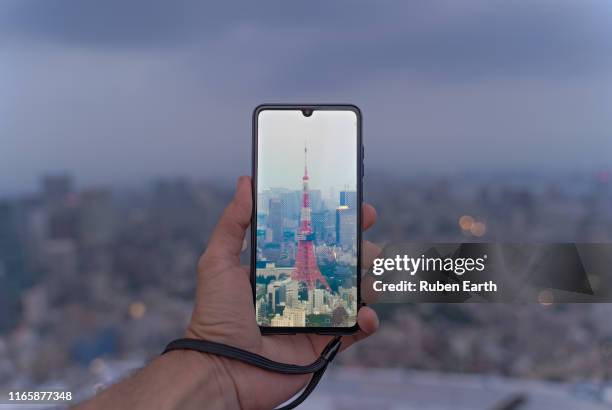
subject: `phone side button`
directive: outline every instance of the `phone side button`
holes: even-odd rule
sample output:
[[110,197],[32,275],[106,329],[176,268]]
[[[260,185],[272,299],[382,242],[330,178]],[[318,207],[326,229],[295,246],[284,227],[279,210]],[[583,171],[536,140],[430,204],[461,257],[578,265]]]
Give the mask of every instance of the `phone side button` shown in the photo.
[[362,156],[361,160],[362,174],[362,179],[365,175],[365,169],[364,165],[365,155],[365,149],[363,145],[361,145],[361,150]]

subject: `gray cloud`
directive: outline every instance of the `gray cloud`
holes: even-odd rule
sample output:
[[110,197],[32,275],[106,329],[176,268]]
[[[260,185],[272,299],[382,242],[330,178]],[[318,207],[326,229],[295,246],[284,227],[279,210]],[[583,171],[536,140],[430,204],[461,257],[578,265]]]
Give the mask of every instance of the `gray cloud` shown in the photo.
[[3,141],[0,162],[13,171],[0,174],[0,192],[30,187],[40,172],[65,168],[77,173],[83,182],[135,181],[155,175],[179,173],[213,178],[238,175],[249,170],[250,110],[260,102],[354,102],[364,109],[369,167],[412,173],[476,168],[486,170],[530,167],[541,170],[588,168],[610,164],[612,117],[608,111],[612,103],[612,7],[607,2],[542,0],[537,2],[453,1],[372,2],[361,6],[349,1],[256,3],[181,1],[54,1],[12,0],[0,12],[0,129]]
[[[36,0],[13,0],[1,15],[5,33],[32,40],[96,48],[207,46],[212,42],[223,42],[223,35],[238,26],[250,26],[271,34],[278,40],[288,39],[295,42],[298,57],[293,62],[296,70],[287,70],[307,78],[318,70],[335,79],[338,71],[358,76],[373,70],[405,69],[440,76],[478,77],[508,72],[523,74],[558,75],[594,70],[610,69],[612,61],[612,42],[611,7],[604,2],[583,2],[542,0],[537,2],[474,1],[461,3],[448,1],[430,2],[387,2],[358,5],[349,1],[323,2],[244,2],[238,5],[232,2],[203,2],[195,0],[163,1],[123,1],[65,0],[52,2]],[[255,33],[250,45],[264,54],[270,38]]]
[[352,2],[312,2],[272,3],[244,2],[240,3],[226,2],[204,2],[196,0],[179,0],[170,2],[158,0],[137,0],[128,2],[120,0],[97,1],[93,0],[63,0],[51,2],[36,0],[12,0],[4,10],[2,19],[4,30],[18,36],[39,40],[96,47],[121,47],[174,46],[207,38],[213,38],[221,31],[229,26],[248,22],[255,25],[273,26],[279,30],[307,25],[329,26],[345,14],[354,17],[360,9],[353,7]]

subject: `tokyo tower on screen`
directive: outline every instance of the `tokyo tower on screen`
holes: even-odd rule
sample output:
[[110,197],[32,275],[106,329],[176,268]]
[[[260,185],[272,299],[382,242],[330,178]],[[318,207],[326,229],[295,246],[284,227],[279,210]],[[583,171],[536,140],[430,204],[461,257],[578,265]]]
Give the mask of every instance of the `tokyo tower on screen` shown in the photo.
[[307,168],[307,149],[305,146],[304,151],[305,162],[304,169],[301,210],[300,213],[300,221],[298,237],[298,246],[295,267],[291,274],[292,279],[306,284],[309,290],[315,289],[318,281],[329,290],[331,290],[327,281],[320,271],[317,264],[313,240],[314,238],[311,221],[310,197],[308,184],[309,180]]

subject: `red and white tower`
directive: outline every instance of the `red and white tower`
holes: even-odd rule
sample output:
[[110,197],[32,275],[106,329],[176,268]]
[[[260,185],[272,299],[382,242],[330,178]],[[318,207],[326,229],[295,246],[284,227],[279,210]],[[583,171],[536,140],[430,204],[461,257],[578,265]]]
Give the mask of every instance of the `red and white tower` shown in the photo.
[[328,290],[331,290],[326,280],[321,273],[317,264],[313,240],[314,236],[312,231],[311,216],[310,200],[308,184],[309,179],[307,169],[307,147],[304,148],[305,160],[303,182],[302,203],[300,215],[300,225],[298,237],[298,246],[295,267],[291,274],[292,279],[305,283],[310,291],[316,289],[317,280],[324,285]]

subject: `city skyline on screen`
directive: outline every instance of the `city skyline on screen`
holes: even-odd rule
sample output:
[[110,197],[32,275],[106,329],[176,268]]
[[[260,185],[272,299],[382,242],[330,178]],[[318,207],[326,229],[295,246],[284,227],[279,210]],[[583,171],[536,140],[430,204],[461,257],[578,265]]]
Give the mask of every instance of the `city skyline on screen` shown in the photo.
[[356,158],[357,152],[357,119],[354,113],[347,111],[315,111],[311,117],[304,117],[300,111],[271,110],[259,113],[258,132],[256,258],[256,309],[258,324],[268,327],[350,327],[355,324],[357,311],[357,257],[358,253],[357,216],[358,203]]

